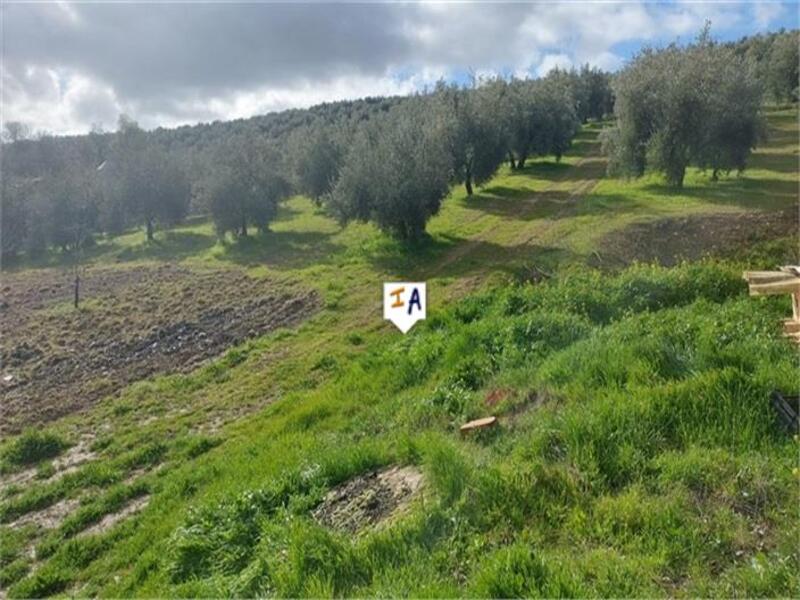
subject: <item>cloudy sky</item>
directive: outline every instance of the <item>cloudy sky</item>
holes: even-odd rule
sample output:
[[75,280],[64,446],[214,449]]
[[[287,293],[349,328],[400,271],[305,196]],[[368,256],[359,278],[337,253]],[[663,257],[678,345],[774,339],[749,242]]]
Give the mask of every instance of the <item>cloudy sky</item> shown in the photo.
[[469,72],[539,76],[554,67],[589,63],[611,70],[619,68],[641,45],[691,40],[708,18],[715,36],[726,40],[761,31],[798,27],[798,5],[794,2],[627,2],[431,3],[277,3],[173,2],[169,3],[55,2],[2,3],[2,119],[23,121],[34,129],[58,133],[83,133],[95,123],[112,130],[120,113],[130,114],[146,128],[242,117],[332,100],[377,95],[402,94],[426,88],[441,77],[460,80]]

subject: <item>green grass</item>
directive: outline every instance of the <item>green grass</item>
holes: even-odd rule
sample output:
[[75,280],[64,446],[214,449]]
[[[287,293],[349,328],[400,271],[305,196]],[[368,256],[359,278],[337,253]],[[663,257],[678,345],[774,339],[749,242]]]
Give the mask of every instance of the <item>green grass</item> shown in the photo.
[[[440,313],[399,341],[376,344],[315,391],[294,394],[270,406],[260,417],[233,424],[223,445],[176,469],[152,488],[155,503],[129,537],[82,570],[87,594],[210,595],[272,593],[291,596],[400,594],[559,595],[699,593],[786,594],[797,585],[795,556],[797,484],[790,467],[796,462],[797,444],[775,427],[767,400],[771,387],[796,388],[799,383],[792,348],[779,336],[778,323],[788,307],[780,300],[752,303],[738,277],[740,266],[709,263],[665,269],[640,266],[601,281],[593,271],[571,271],[553,284],[514,287],[475,296]],[[331,486],[369,468],[394,462],[419,464],[427,475],[426,500],[392,527],[352,539],[328,532],[309,519],[308,512]],[[488,412],[483,397],[496,387],[514,391],[495,411],[509,418],[495,436],[460,440],[455,427],[466,419]],[[749,576],[753,561],[761,561],[769,581]],[[106,574],[135,567],[115,586]],[[152,551],[152,535],[162,535],[167,552]]]
[[[6,521],[66,498],[81,499],[80,508],[53,530],[1,528],[0,576],[14,598],[66,593],[84,596],[529,596],[795,595],[799,585],[797,443],[776,429],[768,403],[769,390],[798,388],[795,350],[780,336],[780,322],[791,310],[786,298],[750,299],[740,277],[742,268],[770,267],[797,252],[791,241],[769,241],[731,261],[708,260],[668,269],[640,264],[615,274],[584,267],[605,235],[637,221],[688,214],[784,208],[796,201],[796,119],[787,111],[771,115],[772,139],[744,175],[712,183],[707,174],[692,171],[682,192],[667,191],[654,176],[630,182],[603,179],[593,126],[560,165],[542,158],[516,173],[506,169],[470,199],[456,188],[429,226],[430,238],[411,249],[386,238],[367,224],[340,228],[303,197],[290,200],[270,233],[239,244],[217,243],[209,223],[200,222],[159,234],[157,244],[143,244],[141,231],[100,242],[92,259],[97,266],[178,260],[196,268],[241,266],[253,274],[300,282],[320,291],[325,309],[293,331],[282,331],[245,343],[195,372],[138,382],[85,414],[61,419],[52,429],[68,442],[79,428],[100,432],[92,448],[99,458],[55,482],[38,481],[0,501],[0,517]],[[427,477],[423,499],[390,526],[353,537],[330,532],[309,519],[309,512],[331,487],[369,469],[394,463],[419,465]],[[428,280],[429,318],[403,337],[380,320],[380,282],[397,277]],[[105,532],[88,537],[80,531],[144,493],[151,498],[146,510]],[[465,420],[493,413],[502,418],[498,432],[472,438],[460,438],[457,427]],[[519,282],[519,275],[532,265],[555,275],[538,286]],[[40,558],[34,571],[25,549],[32,541]],[[201,429],[218,418],[228,421],[218,432]],[[503,390],[501,403],[489,408],[486,396]],[[598,184],[588,195],[574,190],[596,179]],[[131,482],[129,473],[150,469]]]
[[4,447],[0,457],[0,472],[15,470],[21,467],[36,464],[59,455],[69,444],[57,434],[49,431],[39,431],[30,427]]

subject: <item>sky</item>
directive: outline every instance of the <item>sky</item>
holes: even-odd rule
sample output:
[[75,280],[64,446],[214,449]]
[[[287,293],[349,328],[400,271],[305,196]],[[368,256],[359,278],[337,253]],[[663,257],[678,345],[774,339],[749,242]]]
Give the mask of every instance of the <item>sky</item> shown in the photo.
[[798,28],[797,2],[656,2],[638,1],[373,3],[295,2],[88,2],[19,2],[4,0],[0,8],[2,26],[0,120],[25,122],[32,130],[57,134],[85,133],[95,125],[113,131],[119,114],[128,114],[146,128],[233,119],[336,100],[411,93],[431,86],[440,78],[461,82],[469,75],[544,76],[550,69],[588,63],[610,71],[621,68],[642,46],[691,41],[709,19],[716,39],[729,40],[759,32]]

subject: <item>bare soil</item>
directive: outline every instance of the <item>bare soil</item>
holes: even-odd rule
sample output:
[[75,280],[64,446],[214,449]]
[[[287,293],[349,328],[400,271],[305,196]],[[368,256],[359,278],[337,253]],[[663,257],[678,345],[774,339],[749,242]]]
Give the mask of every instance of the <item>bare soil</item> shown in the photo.
[[200,270],[169,264],[153,266],[94,268],[85,273],[81,283],[82,307],[77,311],[71,306],[72,284],[69,275],[56,269],[3,275],[0,290],[0,386],[3,396],[0,432],[15,432],[28,424],[48,421],[88,407],[130,383],[160,373],[188,372],[234,345],[281,327],[295,325],[316,311],[321,304],[316,292],[293,288],[285,283],[250,277],[239,269]]
[[73,512],[80,504],[79,499],[64,499],[40,511],[27,513],[8,525],[12,528],[20,528],[28,525],[33,524],[44,529],[51,529],[59,526],[63,520]]
[[312,511],[312,515],[319,523],[336,530],[352,533],[356,533],[383,522],[400,513],[411,501],[421,489],[423,481],[422,473],[413,467],[394,467],[381,471],[375,471],[353,478],[330,491],[320,505]]
[[145,508],[148,504],[150,500],[150,495],[145,495],[134,499],[124,506],[119,511],[105,515],[100,521],[80,533],[81,536],[88,535],[95,535],[106,531],[121,521],[137,513]]
[[646,262],[656,262],[665,266],[672,266],[683,260],[694,260],[707,255],[722,256],[743,250],[755,242],[789,236],[797,236],[799,228],[797,207],[781,211],[751,211],[740,213],[726,213],[669,218],[633,224],[619,231],[611,232],[600,245],[599,266],[625,265],[635,261]]

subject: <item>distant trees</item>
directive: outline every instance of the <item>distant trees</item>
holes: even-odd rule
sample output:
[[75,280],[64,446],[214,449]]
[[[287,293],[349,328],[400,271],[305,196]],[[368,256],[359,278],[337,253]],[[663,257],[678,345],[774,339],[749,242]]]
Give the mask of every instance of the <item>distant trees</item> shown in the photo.
[[29,203],[32,196],[32,189],[34,182],[18,178],[3,176],[0,180],[0,237],[0,258],[7,258],[12,257],[23,251],[29,238],[29,223],[30,207]]
[[763,128],[759,113],[762,91],[753,66],[749,65],[730,48],[713,43],[705,30],[695,43],[683,48],[673,45],[661,50],[647,49],[640,53],[627,68],[617,75],[614,86],[616,126],[605,134],[604,148],[610,157],[609,170],[612,174],[638,177],[648,168],[664,173],[668,184],[681,187],[688,165],[711,169],[715,178],[720,171],[743,170],[750,151],[759,139]]
[[401,239],[410,241],[420,239],[429,218],[438,212],[442,201],[448,192],[451,176],[452,158],[442,141],[445,135],[444,124],[436,119],[423,98],[415,97],[394,108],[386,115],[372,119],[362,126],[355,136],[341,170],[340,176],[327,200],[328,206],[342,224],[352,220],[372,221],[381,229]]
[[171,225],[180,221],[187,213],[191,196],[191,186],[185,170],[179,160],[153,141],[135,122],[122,116],[118,133],[106,134],[96,128],[88,136],[58,138],[42,134],[33,139],[24,127],[7,123],[2,158],[2,255],[5,260],[20,252],[35,256],[50,247],[59,250],[72,262],[94,241],[94,235],[103,231],[117,233],[134,224],[143,225],[148,239],[152,241],[156,224]]
[[487,78],[467,87],[441,83],[431,94],[337,102],[244,119],[145,132],[127,116],[120,119],[118,131],[109,134],[95,127],[89,135],[56,137],[32,131],[22,123],[7,122],[2,133],[2,257],[22,252],[34,254],[50,247],[69,254],[78,224],[85,246],[98,232],[118,233],[136,224],[151,241],[158,226],[175,224],[191,211],[210,212],[219,235],[247,236],[253,229],[266,230],[277,215],[279,203],[295,192],[307,196],[342,222],[368,220],[401,239],[418,239],[453,183],[463,185],[468,195],[492,177],[505,159],[512,169],[523,169],[530,157],[553,156],[558,161],[570,146],[581,123],[614,113],[617,123],[602,135],[611,174],[638,176],[650,169],[664,173],[669,184],[681,186],[688,165],[710,170],[713,178],[732,170],[742,170],[763,129],[758,113],[762,97],[781,103],[798,99],[798,31],[782,31],[724,44],[712,43],[707,33],[691,46],[644,51],[615,76],[586,65],[576,70],[555,70],[542,79]]
[[532,156],[554,155],[558,161],[569,147],[580,125],[575,107],[575,100],[571,83],[563,72],[554,72],[544,79],[538,80],[512,80],[508,85],[506,91],[502,93],[499,85],[495,84],[495,94],[501,96],[500,100],[503,112],[506,116],[504,126],[508,132],[507,147],[512,168],[523,168],[527,159]]
[[533,87],[534,124],[531,146],[532,155],[544,155],[553,154],[558,162],[570,145],[580,126],[573,96],[568,80],[559,77],[557,73],[535,83]]
[[782,31],[746,37],[736,42],[730,42],[725,45],[746,61],[754,69],[768,99],[778,103],[797,102],[800,98],[800,72],[800,30]]
[[268,144],[259,142],[251,138],[239,138],[231,141],[220,150],[207,192],[210,209],[217,233],[221,237],[230,232],[239,237],[248,236],[248,227],[252,226],[265,232],[276,216],[279,202],[292,192],[289,183],[280,171],[280,157],[276,150]]
[[23,123],[18,121],[6,121],[3,126],[2,139],[4,142],[11,143],[25,139],[27,139],[30,135],[30,127]]
[[85,247],[90,241],[97,228],[100,187],[96,174],[90,170],[75,167],[57,180],[52,179],[41,182],[48,200],[43,208],[47,211],[43,216],[49,244],[58,247],[64,252],[71,252]]
[[576,104],[576,112],[579,119],[582,123],[586,123],[589,118],[599,120],[613,112],[614,97],[611,85],[611,74],[585,64],[577,71],[572,71],[572,82]]

